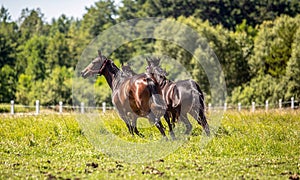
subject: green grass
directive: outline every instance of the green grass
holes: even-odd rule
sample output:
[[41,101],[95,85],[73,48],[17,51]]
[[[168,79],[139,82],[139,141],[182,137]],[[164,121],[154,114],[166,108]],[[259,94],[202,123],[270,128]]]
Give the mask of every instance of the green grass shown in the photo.
[[[163,179],[286,179],[300,176],[300,111],[294,111],[278,112],[274,111],[269,113],[260,112],[254,113],[247,113],[227,112],[223,117],[221,125],[215,132],[215,136],[202,147],[201,142],[206,139],[202,135],[202,128],[193,122],[193,132],[186,142],[183,136],[176,141],[163,141],[157,129],[149,125],[148,121],[144,119],[138,120],[138,125],[145,138],[134,137],[130,136],[124,123],[113,113],[95,116],[103,120],[100,127],[98,122],[74,115],[50,115],[28,116],[0,116],[0,179],[49,179],[53,178],[68,179],[148,179],[156,178]],[[109,137],[112,133],[123,143],[135,143],[148,146],[149,150],[168,151],[173,144],[179,143],[179,147],[168,155],[151,162],[137,163],[129,163],[127,159],[117,158],[112,154],[104,154],[97,149],[106,149],[110,147],[114,150],[121,144],[113,141],[101,142],[101,138]],[[145,156],[144,154],[132,153],[128,152],[129,157],[134,155]],[[177,135],[182,132],[182,125],[178,125]],[[158,142],[155,146],[151,146],[151,142]],[[97,139],[97,133],[103,135]]]

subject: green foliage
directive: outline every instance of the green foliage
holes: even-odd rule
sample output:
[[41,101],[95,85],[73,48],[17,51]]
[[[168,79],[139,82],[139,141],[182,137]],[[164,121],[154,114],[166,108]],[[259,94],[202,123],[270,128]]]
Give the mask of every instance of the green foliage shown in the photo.
[[279,77],[280,75],[285,74],[285,70],[288,62],[291,56],[292,49],[292,45],[296,31],[300,26],[299,22],[299,18],[292,18],[287,16],[283,16],[279,18],[274,22],[266,22],[260,26],[258,35],[255,40],[254,54],[250,62],[251,68],[253,74],[261,73],[265,74],[269,74],[274,77]]
[[57,104],[61,101],[67,104],[71,104],[72,80],[73,71],[72,68],[61,67],[57,66],[53,70],[51,74],[45,79],[32,82],[32,77],[24,74],[20,75],[18,84],[17,89],[16,98],[17,96],[17,102],[24,104],[34,104],[35,100],[40,100],[41,104],[50,105]]
[[90,8],[86,8],[88,12],[83,16],[83,18],[81,26],[81,31],[87,31],[89,36],[89,37],[94,38],[98,35],[104,30],[115,23],[115,19],[113,18],[116,14],[116,10],[113,1],[109,0],[107,1],[99,1],[95,3],[95,6],[91,6]]
[[15,98],[16,79],[16,73],[14,69],[13,69],[8,65],[4,65],[4,67],[0,68],[0,82],[1,80],[0,87],[0,102],[8,102],[13,99]]
[[[285,99],[289,99],[292,97],[296,98],[297,100],[300,96],[300,75],[299,77],[300,71],[300,50],[299,52],[300,46],[300,28],[298,28],[298,29],[294,36],[294,41],[292,45],[292,48],[291,57],[287,64],[286,73],[286,78],[283,80],[287,83],[285,87],[287,88],[287,92],[285,96]],[[300,20],[300,16],[298,16],[299,21]]]
[[21,13],[21,17],[19,18],[20,24],[21,22],[19,29],[21,33],[21,36],[20,41],[23,42],[29,39],[35,35],[41,35],[45,34],[45,29],[46,31],[44,24],[44,16],[39,8],[30,10],[28,8],[24,8]]
[[263,76],[259,76],[252,79],[251,80],[249,84],[245,84],[242,86],[237,87],[233,90],[231,100],[232,103],[236,104],[240,102],[243,105],[251,105],[252,102],[254,102],[261,105],[265,103],[266,100],[269,100],[269,102],[276,102],[280,99],[275,95],[277,95],[276,91],[278,82],[278,80],[269,75],[265,75]]
[[147,0],[139,1],[141,0],[131,1],[123,0],[123,4],[120,8],[120,19],[123,20],[141,17],[158,17],[158,16],[167,18],[170,17],[177,18],[181,16],[188,17],[193,16],[200,19],[210,21],[214,25],[222,24],[226,29],[235,30],[235,28],[245,20],[246,20],[249,25],[253,27],[260,24],[266,20],[273,20],[280,15],[285,14],[293,17],[300,13],[300,2],[296,0],[287,1],[283,0],[267,1],[269,0],[257,0],[243,1],[233,0],[235,1],[227,0],[198,0],[194,1],[184,0],[179,0],[175,1],[171,0],[166,0],[162,1],[156,0]]
[[[158,1],[154,0],[124,0],[119,4],[109,1],[99,0],[91,6],[86,8],[87,12],[83,15],[82,19],[75,19],[62,14],[58,19],[52,19],[51,24],[45,21],[44,15],[40,9],[23,9],[18,21],[12,22],[8,9],[2,6],[0,10],[0,102],[8,102],[13,99],[20,103],[33,103],[37,97],[41,100],[41,104],[47,104],[56,103],[61,100],[71,104],[71,75],[81,55],[91,41],[107,29],[118,22],[140,17],[161,17],[169,18],[157,27],[146,27],[147,23],[140,22],[135,25],[136,37],[144,33],[154,32],[160,36],[175,35],[175,41],[183,43],[196,42],[197,46],[190,47],[190,53],[175,43],[157,39],[141,39],[126,43],[119,47],[111,46],[122,40],[117,36],[111,35],[108,31],[103,38],[105,44],[101,44],[104,53],[108,50],[116,48],[109,57],[117,62],[125,63],[133,58],[142,59],[147,54],[162,54],[179,61],[198,83],[208,96],[211,96],[211,85],[207,76],[217,70],[213,64],[210,68],[204,69],[200,62],[213,62],[207,55],[213,52],[206,48],[208,44],[218,58],[223,70],[227,88],[227,92],[223,89],[217,90],[229,95],[229,101],[234,102],[241,101],[247,105],[252,101],[262,102],[268,99],[275,102],[279,99],[288,100],[292,97],[299,98],[300,81],[298,77],[299,71],[299,17],[300,2],[296,0],[286,1],[282,0],[268,1],[264,0],[254,1],[223,1],[211,0],[195,1],[181,0],[177,1],[169,0]],[[84,88],[91,104],[100,104],[104,101],[110,102],[110,90],[102,78],[96,80],[94,86]],[[169,21],[176,21],[187,25],[197,32],[200,37],[192,35],[186,36],[186,29],[179,30],[175,27],[170,27]],[[141,74],[145,65],[140,63],[137,70]],[[170,76],[181,74],[180,72],[172,72]],[[221,74],[212,81],[218,82]],[[196,60],[194,54],[202,59]],[[147,32],[138,32],[145,29]],[[87,58],[92,58],[92,54]],[[172,67],[167,65],[167,69]],[[57,81],[60,85],[55,84]]]
[[28,75],[22,74],[21,74],[18,79],[17,87],[18,91],[16,93],[16,98],[17,102],[19,102],[25,104],[29,104],[30,101],[34,101],[34,99],[30,99],[30,95],[32,86],[32,77]]

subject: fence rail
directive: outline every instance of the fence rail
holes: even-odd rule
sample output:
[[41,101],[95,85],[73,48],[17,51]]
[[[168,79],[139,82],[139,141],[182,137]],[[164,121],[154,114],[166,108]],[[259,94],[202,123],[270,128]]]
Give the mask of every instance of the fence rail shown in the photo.
[[[68,112],[73,112],[84,113],[94,111],[94,110],[101,111],[105,114],[106,110],[109,110],[116,109],[112,106],[107,106],[106,102],[102,102],[102,106],[86,106],[83,102],[79,104],[81,105],[76,106],[68,105],[64,105],[63,102],[59,102],[58,105],[54,105],[46,106],[40,105],[40,101],[36,100],[34,106],[26,105],[21,105],[15,104],[14,100],[13,100],[9,103],[11,104],[3,105],[1,106],[7,106],[7,109],[10,109],[10,114],[13,115],[17,113],[15,108],[23,109],[23,113],[30,112],[36,115],[40,114],[41,113],[41,109],[48,109],[61,114],[61,113]],[[247,110],[251,112],[255,112],[258,109],[263,109],[267,111],[271,109],[279,109],[279,110],[284,108],[287,109],[287,108],[292,109],[298,109],[299,107],[299,100],[295,100],[292,96],[291,101],[286,101],[284,102],[280,99],[277,104],[271,103],[267,100],[266,99],[265,104],[257,104],[254,102],[252,102],[251,106],[244,106],[240,103],[236,104],[237,105],[224,103],[223,106],[216,106],[209,103],[207,109],[208,111],[221,110],[225,111],[230,110],[236,110],[238,111]]]

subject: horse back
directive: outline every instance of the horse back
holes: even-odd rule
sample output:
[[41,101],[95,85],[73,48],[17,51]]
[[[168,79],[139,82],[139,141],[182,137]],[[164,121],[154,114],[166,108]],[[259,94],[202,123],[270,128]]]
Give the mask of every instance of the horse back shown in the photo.
[[185,111],[189,111],[189,110],[192,106],[197,105],[203,106],[204,104],[204,97],[203,93],[200,88],[198,84],[193,80],[181,80],[176,82],[176,85],[180,94],[182,102],[182,106]]

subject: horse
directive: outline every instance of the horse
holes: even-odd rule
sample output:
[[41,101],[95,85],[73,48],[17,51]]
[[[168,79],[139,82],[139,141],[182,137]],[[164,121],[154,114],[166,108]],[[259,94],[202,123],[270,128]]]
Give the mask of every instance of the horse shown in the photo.
[[163,115],[166,108],[162,99],[160,97],[162,96],[155,96],[161,94],[160,89],[147,74],[142,74],[131,76],[130,77],[123,73],[113,62],[113,61],[102,55],[100,50],[98,52],[98,56],[85,68],[81,72],[81,77],[86,78],[96,74],[100,76],[103,75],[112,91],[112,101],[117,110],[117,111],[121,118],[126,124],[129,131],[132,135],[136,134],[141,137],[144,137],[138,130],[136,126],[136,122],[138,117],[145,117],[149,119],[150,123],[153,123],[158,129],[164,138],[167,139],[164,130],[164,128],[159,118]]
[[[169,129],[170,137],[171,135],[172,139],[175,139],[175,135],[173,131],[173,126],[171,123],[170,119],[168,115],[165,114],[169,113],[173,113],[177,115],[181,113],[176,111],[180,111],[180,107],[179,103],[174,101],[173,99],[177,99],[177,98],[173,96],[178,94],[171,91],[172,92],[168,91],[168,92],[163,91],[167,88],[163,88],[160,86],[161,87],[163,99],[164,99],[167,107],[166,112],[164,115],[164,117],[168,125]],[[122,71],[128,76],[133,76],[137,74],[131,69],[130,65],[123,65],[122,67]],[[176,91],[177,91],[176,86],[173,86],[173,90]],[[157,83],[156,80],[151,77],[156,83]],[[172,103],[173,101],[174,103],[173,105]],[[171,102],[172,105],[170,105]],[[173,108],[170,107],[172,106]]]
[[167,74],[159,65],[161,59],[146,59],[148,64],[147,69],[146,67],[146,72],[151,75],[153,79],[158,82],[162,90],[163,97],[167,105],[167,112],[163,117],[168,118],[172,115],[172,123],[174,124],[178,119],[186,125],[186,129],[185,134],[189,134],[192,130],[192,126],[187,117],[188,112],[202,127],[205,131],[207,136],[210,136],[210,129],[206,119],[205,112],[204,95],[199,86],[195,81],[190,79],[188,80],[182,80],[174,82],[169,80],[166,78]]

